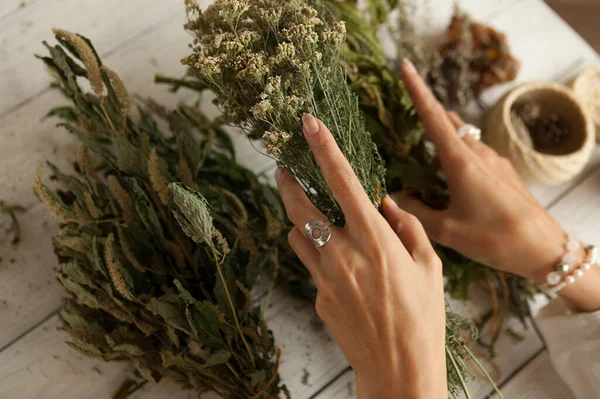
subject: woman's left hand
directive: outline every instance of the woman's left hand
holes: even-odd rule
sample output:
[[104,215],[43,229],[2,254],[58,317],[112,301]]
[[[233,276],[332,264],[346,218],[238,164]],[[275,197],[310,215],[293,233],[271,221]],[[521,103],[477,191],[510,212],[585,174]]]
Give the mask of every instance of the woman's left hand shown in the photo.
[[445,351],[445,311],[441,262],[434,251],[420,222],[413,216],[402,210],[387,196],[383,201],[384,218],[371,203],[361,184],[327,128],[322,122],[307,114],[303,118],[303,133],[321,168],[327,182],[344,213],[347,225],[342,228],[331,227],[331,240],[319,249],[313,246],[303,232],[306,224],[312,220],[327,221],[322,213],[316,209],[292,174],[282,169],[276,171],[276,179],[288,216],[295,226],[289,234],[289,243],[311,274],[317,287],[316,311],[328,328],[356,373],[359,398],[447,398]]

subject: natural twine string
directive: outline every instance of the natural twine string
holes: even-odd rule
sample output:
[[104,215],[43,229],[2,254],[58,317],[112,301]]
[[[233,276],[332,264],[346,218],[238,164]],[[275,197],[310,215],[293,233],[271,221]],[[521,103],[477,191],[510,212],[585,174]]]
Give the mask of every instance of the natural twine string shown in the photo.
[[[588,161],[595,144],[595,128],[591,117],[583,110],[582,106],[566,87],[555,83],[545,82],[535,82],[524,84],[515,88],[508,93],[494,106],[486,117],[485,130],[486,142],[501,155],[506,157],[510,160],[517,171],[524,179],[551,185],[562,183],[570,179],[580,172]],[[516,100],[527,94],[533,92],[542,93],[547,103],[558,109],[568,101],[572,102],[580,111],[579,116],[582,120],[581,126],[584,126],[584,131],[576,131],[571,133],[583,135],[582,145],[575,151],[565,155],[553,155],[536,152],[529,139],[523,135],[523,128],[522,123],[511,116],[512,107]]]
[[596,126],[596,134],[598,139],[600,139],[600,67],[596,66],[594,67],[586,68],[575,77],[571,82],[569,86],[590,114]]

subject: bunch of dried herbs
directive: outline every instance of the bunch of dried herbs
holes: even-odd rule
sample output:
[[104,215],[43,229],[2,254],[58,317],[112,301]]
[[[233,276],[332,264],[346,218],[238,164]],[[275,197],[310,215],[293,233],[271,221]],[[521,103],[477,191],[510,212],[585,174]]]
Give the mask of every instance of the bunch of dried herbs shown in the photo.
[[302,134],[301,115],[308,112],[319,118],[327,125],[349,161],[373,204],[377,207],[385,193],[384,170],[381,160],[367,130],[355,96],[347,85],[344,71],[339,62],[345,35],[344,21],[331,22],[326,10],[319,6],[314,7],[304,0],[217,0],[203,12],[194,0],[186,0],[188,20],[185,27],[195,38],[191,46],[192,54],[184,59],[183,63],[193,68],[201,82],[216,94],[216,101],[226,122],[243,128],[251,138],[262,138],[268,154],[276,158],[279,164],[292,172],[297,177],[316,206],[335,224],[343,225],[343,215],[328,186]]
[[64,188],[53,190],[42,182],[41,166],[35,181],[36,194],[61,224],[61,231],[54,239],[55,251],[61,264],[58,278],[69,295],[64,300],[60,314],[63,328],[70,336],[69,345],[87,356],[107,360],[130,359],[143,379],[150,381],[173,380],[199,392],[213,390],[227,398],[272,398],[285,391],[278,377],[279,353],[259,307],[250,294],[261,269],[277,269],[281,250],[286,252],[284,209],[273,188],[261,184],[253,173],[237,164],[231,142],[219,123],[206,118],[198,109],[182,106],[171,112],[148,100],[138,105],[135,119],[132,102],[123,83],[116,73],[103,64],[86,38],[61,30],[54,30],[59,46],[46,45],[50,56],[40,57],[56,79],[56,85],[69,100],[71,105],[53,109],[49,114],[63,119],[61,125],[78,138],[77,160],[72,174],[66,174],[48,162],[53,178]]

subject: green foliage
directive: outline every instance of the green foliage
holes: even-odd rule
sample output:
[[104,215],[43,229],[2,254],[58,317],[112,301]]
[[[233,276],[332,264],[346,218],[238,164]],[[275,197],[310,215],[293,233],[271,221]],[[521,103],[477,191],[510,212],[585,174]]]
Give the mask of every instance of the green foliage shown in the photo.
[[[199,392],[213,390],[228,398],[265,398],[274,396],[282,389],[277,372],[279,354],[259,306],[254,305],[249,294],[261,269],[278,269],[278,254],[287,252],[282,205],[272,188],[261,184],[255,175],[235,162],[231,142],[218,122],[208,120],[199,110],[183,106],[169,112],[150,100],[138,105],[138,118],[130,116],[128,95],[117,75],[101,64],[87,40],[68,32],[56,31],[60,46],[47,46],[50,56],[41,57],[72,104],[54,109],[48,114],[64,119],[60,125],[77,136],[80,142],[73,174],[63,173],[49,163],[53,179],[63,186],[62,190],[52,190],[42,183],[40,173],[36,179],[36,193],[61,223],[61,232],[54,239],[55,251],[61,264],[58,278],[69,295],[63,302],[60,317],[70,337],[69,345],[84,355],[105,360],[131,359],[140,376],[149,381],[171,379]],[[92,83],[93,93],[84,90],[79,82],[86,77],[101,80]],[[169,132],[165,133],[159,127],[169,125]],[[131,392],[129,383],[122,392]]]

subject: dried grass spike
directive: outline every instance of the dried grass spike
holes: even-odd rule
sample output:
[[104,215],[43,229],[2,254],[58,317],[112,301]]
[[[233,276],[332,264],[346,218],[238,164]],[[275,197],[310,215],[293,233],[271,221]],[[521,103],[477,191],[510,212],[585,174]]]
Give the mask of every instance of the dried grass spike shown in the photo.
[[81,173],[85,173],[86,166],[88,163],[88,159],[87,148],[84,143],[80,143],[78,147],[77,146],[76,158],[77,164]]
[[66,30],[54,28],[53,32],[56,36],[60,36],[71,44],[76,50],[87,70],[87,76],[93,90],[98,97],[102,96],[103,88],[102,76],[98,62],[94,53],[84,39],[77,35]]
[[49,193],[46,188],[43,184],[41,179],[42,167],[40,164],[37,171],[34,182],[34,189],[36,193],[40,199],[46,206],[50,211],[53,217],[58,221],[62,223],[70,222],[65,214],[65,213],[60,204],[57,203],[54,199]]
[[85,199],[86,207],[92,218],[96,219],[96,220],[101,218],[100,211],[99,211],[90,193],[85,193]]
[[227,255],[230,251],[230,249],[229,245],[227,241],[223,236],[222,234],[218,229],[214,228],[214,235],[218,244],[221,248],[221,251],[223,255]]
[[112,249],[112,245],[114,241],[114,234],[110,233],[106,239],[105,243],[104,252],[105,261],[111,279],[117,291],[126,299],[133,300],[134,298],[123,278],[119,269],[119,267],[116,263],[114,258],[114,254]]
[[148,171],[150,179],[152,186],[159,196],[161,203],[166,206],[169,201],[169,192],[167,186],[161,173],[159,165],[160,159],[158,155],[155,147],[153,147],[150,152],[149,156],[148,165]]
[[131,111],[131,102],[129,94],[123,82],[117,73],[112,70],[104,65],[100,69],[106,74],[110,81],[116,94],[120,101],[124,111],[126,115],[129,115]]
[[190,169],[188,163],[183,156],[182,154],[179,159],[179,165],[181,173],[182,178],[182,182],[188,187],[192,189],[194,188],[194,183],[191,170]]
[[75,215],[76,219],[79,224],[83,224],[87,222],[87,216],[83,210],[76,201],[73,206],[73,211]]
[[125,189],[121,185],[118,180],[114,175],[109,175],[107,178],[107,183],[109,190],[114,198],[116,199],[120,206],[123,214],[122,215],[125,221],[130,224],[134,223],[136,219],[136,213],[134,208],[134,204],[131,198]]
[[144,273],[146,270],[142,265],[136,258],[128,243],[127,238],[124,231],[122,227],[118,227],[117,230],[119,241],[120,246],[123,253],[128,262],[136,269]]
[[236,280],[236,284],[240,290],[245,295],[247,302],[248,309],[251,311],[253,308],[253,300],[250,291],[238,280]]

